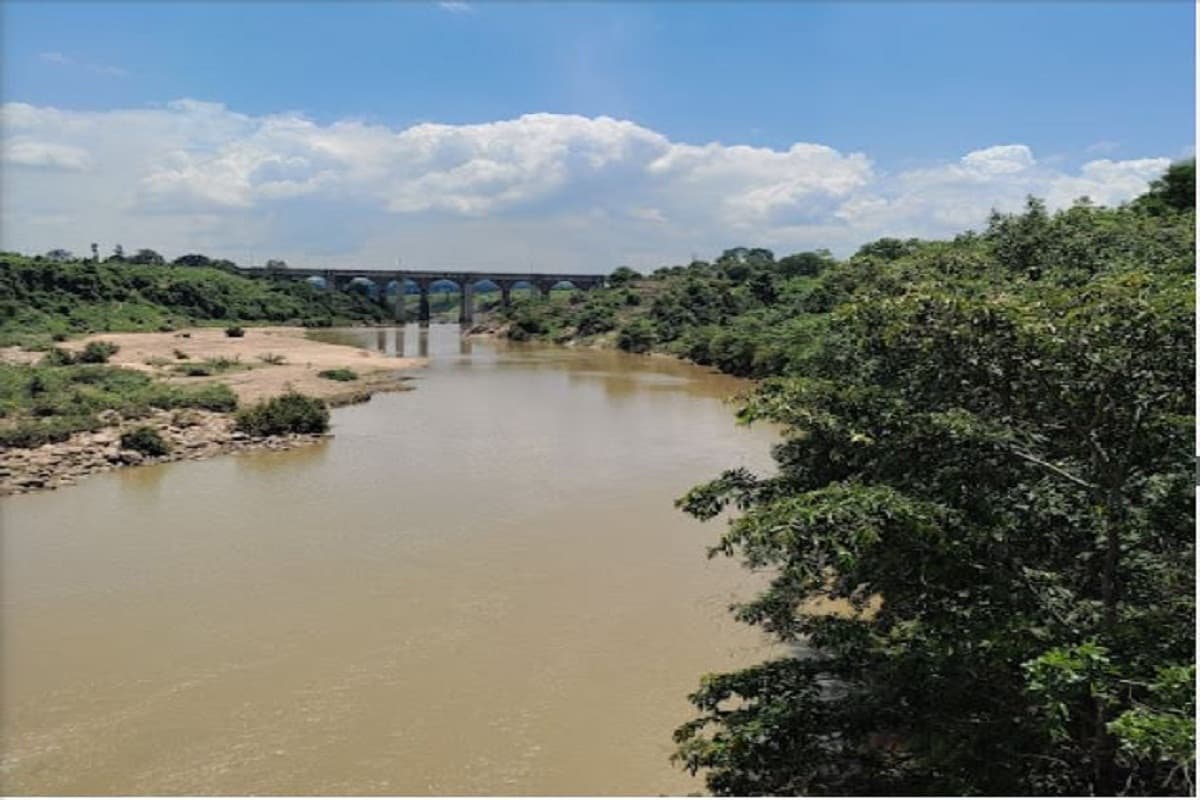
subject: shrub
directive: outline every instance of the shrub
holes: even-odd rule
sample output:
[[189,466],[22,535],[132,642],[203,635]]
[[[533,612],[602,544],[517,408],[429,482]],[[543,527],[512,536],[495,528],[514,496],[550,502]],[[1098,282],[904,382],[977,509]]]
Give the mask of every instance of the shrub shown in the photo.
[[41,366],[67,366],[76,363],[76,359],[74,355],[65,349],[57,347],[51,347],[45,354],[40,361]]
[[281,365],[286,363],[286,359],[283,355],[272,353],[265,353],[258,356],[259,360],[266,364],[275,365]]
[[329,369],[318,372],[318,377],[330,380],[345,382],[356,380],[359,377],[357,373],[350,369],[346,368],[336,368],[334,369]]
[[292,391],[259,403],[238,413],[236,425],[238,429],[255,436],[266,436],[293,433],[320,433],[326,431],[329,425],[329,412],[323,401]]
[[106,363],[111,356],[116,354],[119,350],[119,346],[111,342],[103,341],[94,341],[88,343],[76,358],[77,363],[88,364],[101,364]]
[[227,337],[234,338],[240,338],[244,336],[244,329],[239,326],[230,326],[224,329]]
[[78,416],[60,416],[23,422],[14,426],[0,429],[0,447],[9,448],[33,448],[44,444],[64,441],[76,432],[96,430],[102,425],[93,415],[80,415]]
[[617,345],[620,349],[634,353],[644,353],[650,350],[655,340],[653,328],[647,320],[639,318],[631,322],[620,329],[617,339]]
[[120,438],[121,449],[133,450],[149,456],[161,456],[170,453],[170,447],[157,430],[147,426],[141,426],[130,431],[123,433]]
[[189,354],[177,348],[172,351],[176,359],[183,360],[190,358]]

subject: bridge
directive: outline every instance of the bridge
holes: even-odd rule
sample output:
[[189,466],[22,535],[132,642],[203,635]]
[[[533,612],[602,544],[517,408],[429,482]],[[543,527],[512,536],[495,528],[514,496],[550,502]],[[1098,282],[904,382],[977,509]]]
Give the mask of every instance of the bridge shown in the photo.
[[[405,322],[405,300],[408,282],[415,284],[419,292],[418,321],[427,323],[430,319],[429,290],[435,282],[449,282],[458,285],[460,296],[460,323],[471,323],[474,318],[474,287],[481,282],[490,282],[500,289],[503,308],[511,305],[511,291],[518,284],[524,283],[536,289],[544,300],[552,289],[564,283],[577,289],[588,290],[604,285],[609,276],[592,274],[568,274],[477,272],[450,270],[378,270],[345,268],[327,269],[246,267],[237,270],[239,274],[262,277],[300,279],[321,278],[326,289],[332,291],[346,291],[353,283],[376,285],[378,301],[391,308],[395,321]],[[395,299],[388,303],[388,289],[395,285]]]

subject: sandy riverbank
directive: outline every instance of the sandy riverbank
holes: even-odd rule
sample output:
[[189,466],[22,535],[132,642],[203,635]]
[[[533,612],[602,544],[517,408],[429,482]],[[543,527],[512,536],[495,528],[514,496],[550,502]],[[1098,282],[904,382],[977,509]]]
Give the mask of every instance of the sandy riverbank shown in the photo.
[[[152,372],[172,382],[184,384],[218,380],[232,388],[243,405],[283,393],[289,386],[302,393],[325,399],[336,405],[341,400],[370,392],[402,387],[403,377],[400,372],[423,366],[426,360],[417,358],[392,358],[373,351],[308,339],[303,328],[272,327],[268,328],[246,328],[243,337],[228,337],[220,328],[196,328],[170,333],[106,333],[63,344],[66,349],[77,350],[94,340],[109,341],[121,347],[109,364]],[[174,365],[221,358],[239,361],[246,368],[212,377],[185,378],[170,374]],[[342,383],[318,377],[319,371],[346,367],[359,374],[359,380]],[[266,356],[279,356],[285,361],[281,364],[269,364],[261,359]],[[186,354],[186,359],[177,358],[177,352]]]
[[[304,328],[246,328],[243,337],[229,337],[219,328],[199,328],[167,333],[105,333],[63,343],[64,350],[79,351],[90,341],[110,341],[121,348],[107,363],[153,374],[165,381],[180,384],[219,382],[231,387],[243,407],[292,389],[336,405],[366,401],[374,392],[409,390],[407,371],[425,365],[425,358],[393,358],[363,349],[306,339]],[[300,435],[255,438],[234,430],[234,415],[190,410],[160,411],[142,419],[123,419],[113,411],[100,414],[107,425],[97,431],[77,433],[65,441],[29,448],[0,449],[0,496],[70,486],[87,475],[128,466],[203,458],[250,449],[285,449],[321,440],[322,436]],[[121,432],[144,425],[156,429],[171,446],[170,455],[152,458],[119,447]],[[239,368],[206,377],[182,377],[173,371],[179,364],[200,364],[213,358],[239,362]],[[44,354],[10,348],[0,352],[0,360],[33,363]],[[320,370],[350,368],[359,378],[342,382],[319,377]],[[283,363],[267,363],[266,356]]]

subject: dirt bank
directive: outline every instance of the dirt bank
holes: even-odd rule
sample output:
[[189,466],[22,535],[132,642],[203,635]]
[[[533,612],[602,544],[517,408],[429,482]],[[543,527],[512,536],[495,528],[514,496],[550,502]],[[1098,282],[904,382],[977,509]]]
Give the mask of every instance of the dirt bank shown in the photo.
[[[233,389],[243,405],[283,393],[289,386],[302,393],[325,399],[335,405],[371,392],[404,387],[402,371],[424,366],[426,360],[417,358],[393,358],[366,350],[307,339],[303,328],[272,327],[268,328],[246,328],[242,337],[230,337],[220,328],[195,328],[171,333],[104,333],[65,343],[63,349],[79,350],[90,341],[102,340],[117,344],[121,349],[110,359],[109,364],[151,372],[171,382],[185,384],[218,380]],[[178,365],[201,363],[211,359],[225,359],[239,362],[239,368],[209,377],[180,377],[173,372]],[[340,382],[318,377],[320,370],[348,368],[360,375],[358,381]],[[282,359],[282,363],[270,364],[263,358]]]

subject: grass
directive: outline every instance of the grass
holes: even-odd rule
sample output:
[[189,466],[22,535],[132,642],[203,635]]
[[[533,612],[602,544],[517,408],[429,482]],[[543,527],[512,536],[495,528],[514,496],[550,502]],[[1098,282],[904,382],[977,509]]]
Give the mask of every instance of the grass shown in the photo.
[[177,364],[172,368],[172,372],[187,377],[206,377],[236,371],[252,369],[250,365],[243,364],[238,357],[231,359],[223,357],[209,358],[202,362],[182,364]]
[[352,370],[347,368],[335,368],[333,369],[328,369],[318,372],[318,376],[325,379],[343,382],[353,381],[358,379],[358,374]]
[[73,433],[102,428],[98,415],[105,410],[115,410],[125,418],[144,417],[155,409],[195,408],[221,412],[233,411],[237,406],[237,398],[228,387],[212,383],[189,386],[169,385],[139,371],[105,365],[77,364],[55,366],[0,364],[0,447],[30,447],[66,439]]
[[274,353],[263,353],[258,356],[258,360],[266,364],[273,365],[282,365],[286,363],[286,359],[283,355]]

